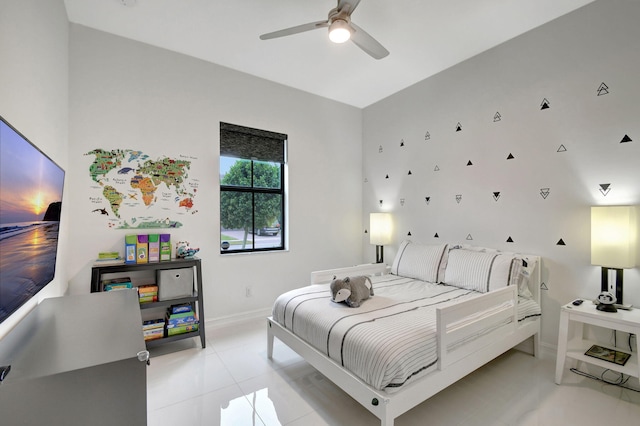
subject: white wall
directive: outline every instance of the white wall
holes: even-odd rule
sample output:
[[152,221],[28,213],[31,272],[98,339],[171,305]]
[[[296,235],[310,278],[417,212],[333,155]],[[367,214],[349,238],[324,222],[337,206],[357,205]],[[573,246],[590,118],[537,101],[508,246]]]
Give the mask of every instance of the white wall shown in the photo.
[[[109,229],[103,217],[90,211],[97,207],[89,202],[91,182],[87,167],[94,158],[83,154],[93,149],[139,149],[153,155],[175,156],[182,154],[196,157],[189,174],[200,179],[200,188],[195,200],[198,213],[185,218],[185,226],[171,230],[173,241],[186,240],[201,249],[198,255],[203,261],[205,310],[207,319],[212,320],[268,311],[278,294],[309,282],[309,271],[357,263],[362,257],[360,240],[362,197],[362,114],[361,110],[186,56],[72,24],[70,31],[70,161],[74,166],[70,171],[70,199],[73,206],[69,268],[71,293],[89,292],[90,266],[99,251],[123,249],[125,230]],[[221,256],[219,252],[219,121],[288,134],[288,161],[289,251],[283,252]],[[246,286],[252,286],[253,297],[245,297]]]
[[[0,0],[0,114],[31,141],[68,172],[68,22],[65,8],[62,0],[41,1],[37,0]],[[55,279],[33,299],[0,325],[0,338],[4,335],[43,298],[63,295],[67,287],[67,270],[66,266],[68,239],[68,185],[65,185],[58,254]]]
[[[544,257],[543,280],[548,291],[543,291],[543,344],[556,345],[560,305],[579,297],[595,298],[600,288],[599,268],[590,265],[590,205],[640,204],[640,84],[640,51],[638,47],[640,2],[623,0],[608,1],[600,0],[505,43],[366,108],[363,119],[364,196],[363,222],[368,225],[368,212],[392,211],[395,218],[395,244],[387,248],[387,262],[391,262],[399,241],[408,238],[425,243],[451,242],[538,254]],[[625,302],[640,305],[640,269],[625,270]],[[363,251],[372,259],[373,249],[363,235]],[[603,81],[608,86],[608,94],[597,91]],[[544,98],[550,102],[550,108],[540,110]],[[619,143],[628,134],[632,142]],[[602,190],[601,184],[610,184],[608,192]],[[493,121],[497,112],[502,119]],[[463,195],[459,204],[455,195]],[[458,122],[463,130],[455,131]]]

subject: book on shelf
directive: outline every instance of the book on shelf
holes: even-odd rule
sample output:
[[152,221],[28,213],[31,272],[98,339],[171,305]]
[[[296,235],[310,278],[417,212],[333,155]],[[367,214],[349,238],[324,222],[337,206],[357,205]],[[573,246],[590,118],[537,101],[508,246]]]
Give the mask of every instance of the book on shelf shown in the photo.
[[120,256],[119,252],[99,252],[97,261],[98,260],[109,260],[118,259],[121,257]]
[[150,285],[141,285],[137,287],[139,298],[139,303],[143,304],[144,303],[158,302],[158,285],[148,284]]
[[167,335],[170,336],[197,331],[198,329],[198,323],[193,323],[195,324],[185,325],[181,326],[172,328],[167,328]]
[[170,314],[176,314],[193,311],[191,305],[187,303],[188,304],[182,304],[174,305],[170,306],[169,311]]
[[165,321],[164,318],[156,318],[158,319],[144,320],[143,323],[143,327],[162,326],[164,326]]
[[150,295],[148,296],[140,296],[139,299],[139,303],[141,304],[157,302],[158,300],[158,296],[156,295]]
[[108,259],[96,259],[94,262],[94,266],[106,266],[124,264],[124,259],[120,258],[115,258],[111,259],[107,258]]
[[168,319],[166,323],[167,328],[173,328],[185,325],[189,325],[198,322],[198,321],[197,317],[193,316],[188,317],[173,319]]
[[164,329],[160,329],[156,330],[146,331],[143,333],[144,341],[146,341],[164,338]]
[[167,328],[172,328],[181,326],[186,325],[190,325],[199,321],[196,315],[191,309],[188,311],[172,314],[170,310],[167,313],[166,320]]
[[148,293],[153,293],[157,295],[158,291],[158,286],[153,284],[148,284],[146,285],[141,285],[137,287],[138,291],[140,295]]
[[613,363],[624,366],[631,356],[631,355],[625,352],[620,351],[613,349],[611,349],[597,345],[592,345],[585,353],[585,355],[589,356]]
[[133,287],[130,277],[123,277],[121,278],[117,278],[105,280],[101,282],[104,291],[118,290],[125,289],[130,289]]

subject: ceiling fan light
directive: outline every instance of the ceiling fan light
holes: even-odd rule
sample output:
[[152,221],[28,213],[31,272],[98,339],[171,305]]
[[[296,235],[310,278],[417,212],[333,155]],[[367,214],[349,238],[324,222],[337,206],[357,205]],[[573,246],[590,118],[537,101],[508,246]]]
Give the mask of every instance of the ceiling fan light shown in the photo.
[[351,31],[349,26],[347,22],[341,19],[335,19],[331,24],[329,28],[329,37],[332,42],[337,43],[344,43],[350,39]]

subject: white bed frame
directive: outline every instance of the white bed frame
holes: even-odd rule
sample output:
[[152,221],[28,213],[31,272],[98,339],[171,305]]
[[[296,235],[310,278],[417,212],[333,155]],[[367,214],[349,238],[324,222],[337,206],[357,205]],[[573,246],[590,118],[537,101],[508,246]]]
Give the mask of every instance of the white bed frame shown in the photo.
[[[438,349],[438,366],[436,370],[408,384],[391,394],[373,388],[273,320],[269,316],[267,329],[268,347],[268,358],[272,360],[274,336],[278,338],[301,356],[311,365],[381,420],[381,426],[393,426],[394,419],[500,355],[529,338],[533,339],[533,356],[539,357],[540,318],[526,320],[519,324],[516,317],[517,291],[516,286],[509,286],[454,305],[437,309]],[[386,274],[389,268],[383,264],[368,264],[311,273],[311,284],[328,283],[335,276]],[[509,323],[451,351],[446,350],[448,343],[468,336],[472,336],[486,324],[495,324],[497,320],[508,318],[514,319]],[[536,301],[540,304],[540,276],[541,264],[538,256],[537,266],[529,281],[529,287]],[[496,308],[490,316],[484,316],[480,319],[470,320],[466,316],[491,308]],[[507,308],[503,308],[504,302],[512,300],[516,302]]]

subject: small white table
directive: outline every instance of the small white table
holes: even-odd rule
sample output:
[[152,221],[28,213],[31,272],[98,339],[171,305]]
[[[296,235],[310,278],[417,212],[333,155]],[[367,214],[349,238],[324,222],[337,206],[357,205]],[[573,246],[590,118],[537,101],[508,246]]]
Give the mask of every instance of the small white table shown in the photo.
[[[640,378],[640,317],[640,309],[625,310],[619,309],[614,313],[598,311],[592,301],[586,299],[581,305],[576,306],[571,303],[562,306],[559,327],[555,383],[560,385],[566,358],[588,363],[628,375]],[[583,339],[583,324],[589,324],[620,331],[636,334],[634,353],[630,351],[628,347],[615,347],[609,343]],[[632,354],[624,366],[585,355],[586,351],[595,343],[609,349],[613,349]],[[574,331],[570,337],[570,322]]]

